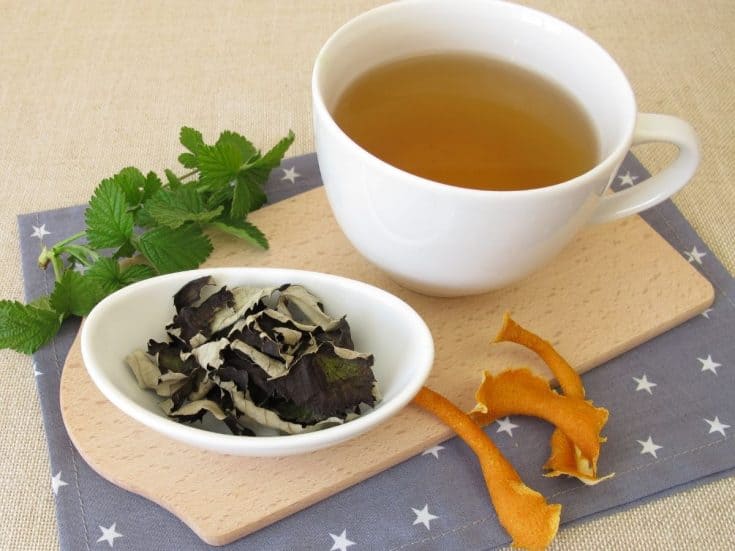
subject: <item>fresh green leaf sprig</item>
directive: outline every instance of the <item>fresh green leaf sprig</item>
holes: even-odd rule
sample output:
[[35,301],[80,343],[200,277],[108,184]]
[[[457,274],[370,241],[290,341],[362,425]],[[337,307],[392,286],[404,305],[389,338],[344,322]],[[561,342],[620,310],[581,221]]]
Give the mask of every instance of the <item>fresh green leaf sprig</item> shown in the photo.
[[85,212],[85,230],[42,249],[38,262],[41,268],[52,266],[55,276],[55,285],[52,293],[26,305],[15,301],[0,300],[0,348],[9,348],[24,353],[32,353],[54,337],[66,317],[86,315],[104,297],[129,284],[157,275],[196,268],[208,258],[214,248],[206,232],[216,230],[230,234],[263,248],[269,248],[265,235],[246,218],[249,213],[261,207],[267,201],[263,188],[271,171],[278,166],[294,139],[292,131],[264,155],[242,135],[228,131],[222,132],[215,144],[207,145],[199,131],[184,126],[180,133],[180,143],[188,150],[179,156],[179,162],[190,171],[179,177],[169,168],[164,171],[166,183],[154,172],[143,173],[138,168],[128,167],[98,184]]

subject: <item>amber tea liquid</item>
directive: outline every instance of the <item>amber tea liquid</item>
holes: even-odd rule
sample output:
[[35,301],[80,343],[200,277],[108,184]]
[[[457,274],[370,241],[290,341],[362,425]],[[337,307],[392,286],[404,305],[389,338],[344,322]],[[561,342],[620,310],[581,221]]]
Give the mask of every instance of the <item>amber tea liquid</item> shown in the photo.
[[455,186],[488,190],[513,190],[537,188],[563,182],[588,171],[598,163],[598,142],[594,128],[583,109],[570,94],[538,75],[506,62],[478,55],[462,53],[442,53],[402,59],[371,69],[351,83],[339,99],[333,111],[334,120],[357,144],[387,163],[421,177]]

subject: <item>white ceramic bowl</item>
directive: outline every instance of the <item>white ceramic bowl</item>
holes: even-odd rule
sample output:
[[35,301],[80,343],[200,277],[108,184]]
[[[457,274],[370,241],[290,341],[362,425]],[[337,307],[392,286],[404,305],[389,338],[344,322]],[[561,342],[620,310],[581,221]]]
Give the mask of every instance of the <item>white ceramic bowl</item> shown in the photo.
[[[298,270],[263,268],[220,268],[182,272],[153,278],[122,289],[100,302],[89,315],[82,328],[81,345],[85,366],[91,378],[106,398],[131,417],[148,427],[178,441],[219,453],[255,456],[282,456],[308,452],[346,441],[377,426],[408,404],[426,380],[433,362],[434,348],[430,331],[419,315],[406,303],[385,291],[364,283],[333,275]],[[357,350],[374,354],[375,362],[373,369],[383,397],[372,411],[350,422],[310,433],[280,436],[236,436],[178,423],[166,417],[157,404],[162,400],[151,391],[139,388],[131,371],[124,361],[125,356],[137,348],[145,348],[148,338],[165,339],[164,326],[174,317],[173,294],[188,281],[210,274],[219,285],[277,286],[286,283],[300,283],[321,299],[327,312],[335,316],[346,315]]]

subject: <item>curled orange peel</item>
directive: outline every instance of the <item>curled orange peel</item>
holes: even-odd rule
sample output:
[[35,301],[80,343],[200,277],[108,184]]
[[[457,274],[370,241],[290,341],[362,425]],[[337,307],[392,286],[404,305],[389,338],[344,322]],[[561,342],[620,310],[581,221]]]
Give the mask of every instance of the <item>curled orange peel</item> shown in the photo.
[[571,366],[553,347],[549,342],[522,327],[511,318],[510,314],[506,312],[503,319],[503,324],[493,342],[512,342],[524,346],[537,354],[546,364],[552,372],[565,396],[584,398],[585,392],[581,377]]
[[[513,320],[509,313],[505,313],[502,327],[493,342],[511,342],[524,346],[539,355],[552,372],[564,394],[569,397],[582,399],[586,396],[580,375],[571,366],[553,347],[550,343],[524,328]],[[548,471],[545,476],[557,476],[564,475],[576,477],[585,484],[592,485],[613,476],[613,473],[603,477],[597,477],[597,458],[586,456],[569,438],[563,431],[557,428],[552,435],[550,443],[551,449],[549,458],[544,466]],[[495,420],[486,418],[486,423]],[[600,437],[600,443],[605,440]]]
[[572,398],[558,394],[551,389],[547,381],[535,375],[527,368],[509,370],[493,375],[485,370],[482,382],[475,395],[477,404],[470,414],[478,423],[484,424],[503,417],[516,414],[538,417],[551,423],[561,430],[581,451],[583,456],[595,465],[600,451],[600,432],[608,417],[608,411],[594,406],[589,402],[578,398]]
[[[583,456],[579,448],[560,430],[556,429],[553,433],[551,439],[551,453],[544,467],[548,471],[544,476],[553,477],[564,475],[574,477],[587,485],[595,485],[604,480],[613,477],[614,473],[599,477],[596,471],[596,461],[594,464]],[[601,438],[601,443],[605,440]]]
[[529,549],[543,549],[549,545],[558,531],[561,509],[559,504],[548,504],[542,495],[524,484],[517,472],[481,428],[465,413],[444,397],[424,386],[415,397],[413,403],[433,414],[454,430],[457,435],[468,444],[478,458],[489,493],[500,523],[513,539],[513,545]]

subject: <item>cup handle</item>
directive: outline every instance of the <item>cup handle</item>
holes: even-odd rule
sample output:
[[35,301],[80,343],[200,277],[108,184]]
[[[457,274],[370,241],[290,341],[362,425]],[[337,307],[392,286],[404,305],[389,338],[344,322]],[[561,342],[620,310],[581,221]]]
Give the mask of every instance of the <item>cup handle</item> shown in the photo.
[[603,223],[631,215],[654,206],[668,198],[684,186],[694,174],[700,159],[698,139],[692,127],[686,122],[673,116],[659,114],[639,113],[632,141],[633,145],[655,142],[667,142],[676,145],[679,149],[678,157],[667,167],[659,173],[650,177],[643,182],[633,187],[602,198],[598,207],[591,219],[591,223]]

